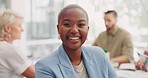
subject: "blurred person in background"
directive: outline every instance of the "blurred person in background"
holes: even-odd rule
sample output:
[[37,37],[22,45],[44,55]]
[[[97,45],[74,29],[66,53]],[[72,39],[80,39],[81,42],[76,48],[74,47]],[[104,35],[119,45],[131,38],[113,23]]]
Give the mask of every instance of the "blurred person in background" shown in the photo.
[[114,62],[118,62],[119,64],[122,63],[128,63],[132,61],[133,61],[133,46],[130,33],[125,30],[121,28],[117,25],[117,15],[116,11],[112,10],[108,10],[110,11],[105,12],[104,20],[105,20],[106,31],[105,31],[100,34],[99,35],[95,41],[94,40],[93,46],[98,46],[102,48],[108,52],[109,52],[110,60]]
[[23,21],[23,17],[19,14],[12,10],[8,9],[6,10],[0,11],[0,78],[21,78],[25,77],[30,78],[35,78],[35,70],[34,65],[30,64],[30,62],[28,58],[26,57],[28,56],[23,55],[23,52],[17,47],[16,47],[12,44],[14,40],[19,39],[20,39],[22,31],[23,31],[22,25]]
[[58,17],[58,23],[57,27],[59,35],[62,41],[62,45],[52,54],[45,58],[37,62],[35,66],[36,72],[36,78],[117,78],[117,76],[115,72],[113,67],[111,65],[104,52],[101,48],[97,47],[90,47],[82,46],[85,41],[86,40],[89,28],[88,23],[89,23],[89,19],[87,14],[85,10],[79,6],[75,4],[71,4],[62,9]]

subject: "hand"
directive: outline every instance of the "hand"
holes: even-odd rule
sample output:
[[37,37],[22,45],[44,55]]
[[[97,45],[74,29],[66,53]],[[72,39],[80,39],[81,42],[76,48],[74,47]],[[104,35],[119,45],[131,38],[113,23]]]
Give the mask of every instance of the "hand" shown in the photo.
[[147,71],[143,63],[142,61],[141,63],[140,59],[137,63],[136,61],[136,66],[137,70],[142,70],[147,72]]

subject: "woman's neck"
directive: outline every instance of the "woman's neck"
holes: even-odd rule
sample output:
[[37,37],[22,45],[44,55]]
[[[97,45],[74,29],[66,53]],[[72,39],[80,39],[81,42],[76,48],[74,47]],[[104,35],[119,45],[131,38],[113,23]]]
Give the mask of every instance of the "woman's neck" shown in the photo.
[[6,36],[4,36],[2,41],[5,41],[12,44],[13,40]]
[[76,65],[80,64],[81,60],[82,60],[82,52],[81,48],[77,49],[69,49],[65,48],[65,50],[70,60],[73,65]]

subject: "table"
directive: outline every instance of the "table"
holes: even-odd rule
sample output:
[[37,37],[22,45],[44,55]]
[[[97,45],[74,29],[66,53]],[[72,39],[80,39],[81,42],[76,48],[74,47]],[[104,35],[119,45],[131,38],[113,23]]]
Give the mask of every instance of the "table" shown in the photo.
[[132,71],[128,70],[124,70],[116,69],[116,72],[119,78],[148,78],[148,72],[145,72],[140,70]]

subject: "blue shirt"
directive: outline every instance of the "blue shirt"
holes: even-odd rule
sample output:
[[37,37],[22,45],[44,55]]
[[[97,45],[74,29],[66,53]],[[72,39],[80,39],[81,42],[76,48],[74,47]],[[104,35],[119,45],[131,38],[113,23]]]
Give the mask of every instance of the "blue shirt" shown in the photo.
[[[55,53],[37,62],[35,66],[36,72],[35,78],[76,78],[76,74],[74,70],[72,65],[68,56],[63,48],[63,46],[60,46],[59,49],[54,52]],[[82,55],[84,63],[85,66],[88,74],[89,78],[118,78],[113,67],[111,65],[108,59],[105,55],[104,51],[100,48],[96,47],[86,47],[82,46]]]

